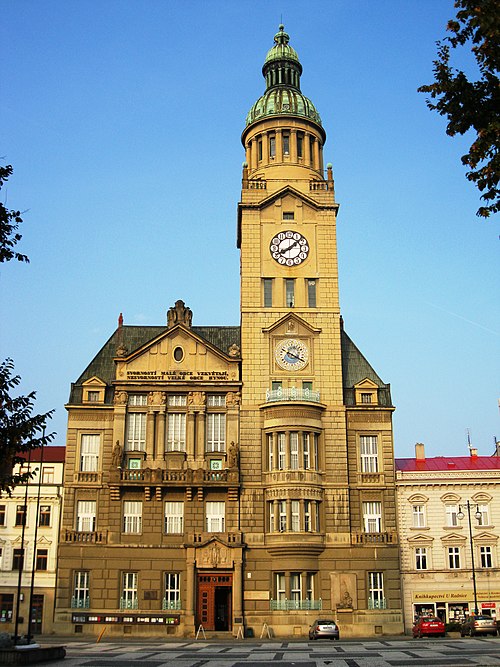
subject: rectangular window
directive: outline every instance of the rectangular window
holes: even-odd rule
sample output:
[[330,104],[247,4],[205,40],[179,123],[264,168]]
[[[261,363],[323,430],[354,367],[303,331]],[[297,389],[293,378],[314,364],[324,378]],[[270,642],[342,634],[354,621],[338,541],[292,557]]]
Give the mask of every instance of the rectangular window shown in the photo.
[[285,470],[286,458],[286,438],[285,433],[281,432],[277,434],[278,440],[278,470]]
[[268,434],[267,436],[268,450],[268,470],[270,471],[274,469],[274,441],[273,434]]
[[274,532],[275,530],[275,512],[274,510],[275,506],[273,501],[269,501],[269,532]]
[[186,413],[174,413],[172,412],[167,414],[167,452],[178,451],[186,451]]
[[309,138],[309,144],[310,156],[311,164],[313,163],[314,157],[314,139],[311,135]]
[[320,503],[317,501],[313,501],[313,506],[312,504],[315,513],[316,527],[316,532],[320,532]]
[[457,504],[449,504],[445,506],[446,520],[446,526],[450,527],[454,527],[458,526],[458,517],[459,509]]
[[420,547],[415,549],[415,566],[417,570],[427,570],[427,547]]
[[369,608],[375,609],[385,608],[385,603],[383,583],[383,572],[369,572],[369,589],[368,593],[369,597]]
[[165,518],[164,529],[166,534],[182,534],[184,531],[183,523],[184,513],[184,503],[181,501],[167,501],[165,504]]
[[492,568],[493,566],[492,550],[491,546],[480,546],[480,562],[482,568]]
[[6,505],[2,505],[4,504],[0,505],[0,526],[5,526],[6,524]]
[[128,405],[132,407],[142,407],[147,406],[147,394],[130,394],[128,398]]
[[207,532],[224,532],[225,528],[225,501],[208,501],[206,504],[206,528]]
[[316,298],[316,291],[317,281],[314,279],[306,279],[307,294],[308,302],[308,307],[312,308],[316,308],[317,303]]
[[48,549],[36,549],[36,570],[43,571],[47,571],[48,567]]
[[180,573],[169,573],[165,573],[165,587],[163,605],[163,609],[181,609],[180,598]]
[[263,156],[262,141],[260,138],[258,141],[258,160],[261,161]]
[[207,399],[207,407],[225,407],[226,403],[226,398],[225,394],[208,394]]
[[77,506],[77,526],[76,530],[80,532],[91,532],[95,531],[96,521],[96,501],[89,501],[78,501]]
[[290,151],[290,135],[288,134],[283,134],[283,155],[289,155]]
[[370,533],[376,533],[381,532],[382,508],[381,502],[371,501],[371,502],[362,502],[363,512],[363,517],[364,531]]
[[226,422],[226,415],[223,413],[208,413],[206,416],[206,452],[225,452]]
[[13,617],[14,594],[0,593],[0,623],[11,622]]
[[448,561],[450,569],[460,569],[460,547],[448,547]]
[[24,549],[20,548],[13,549],[12,570],[20,571],[24,569]]
[[304,503],[304,529],[307,533],[312,531],[311,516],[311,501],[309,500],[305,500]]
[[291,600],[296,601],[300,601],[302,598],[302,580],[301,573],[290,573],[290,588]]
[[295,532],[300,531],[300,502],[297,500],[291,500],[291,530]]
[[313,600],[314,598],[314,573],[307,573],[306,576],[306,599],[309,600]]
[[364,404],[371,404],[372,402],[372,393],[361,393],[361,403]]
[[489,522],[489,510],[488,505],[478,505],[477,508],[477,512],[481,515],[479,519],[477,521],[477,525],[482,526],[486,526],[490,525]]
[[42,468],[42,483],[45,484],[53,484],[54,482],[54,467],[50,467],[44,466]]
[[88,608],[90,600],[89,584],[90,578],[90,573],[87,571],[74,571],[74,577],[73,594],[71,604],[71,608]]
[[87,396],[87,401],[96,403],[99,402],[100,391],[88,391]]
[[282,219],[284,220],[293,221],[294,219],[294,211],[284,211],[282,215]]
[[412,516],[413,522],[412,524],[414,528],[421,528],[425,527],[425,505],[413,505],[412,510]]
[[272,391],[278,391],[282,389],[282,382],[280,381],[272,381],[271,387],[272,389]]
[[274,135],[273,135],[269,137],[269,154],[270,158],[274,158],[276,154],[276,140]]
[[360,436],[360,448],[361,470],[364,473],[378,473],[378,440],[377,436]]
[[299,468],[299,432],[290,432],[290,468],[295,470]]
[[124,572],[122,575],[122,594],[120,602],[120,609],[134,609],[138,608],[138,597],[137,593],[138,579],[138,574],[135,572]]
[[273,278],[263,278],[263,289],[264,303],[264,307],[269,308],[273,306]]
[[81,435],[80,471],[85,472],[94,472],[98,470],[98,466],[100,446],[100,435],[98,434]]
[[276,600],[286,600],[286,582],[284,573],[276,573],[275,577],[276,595]]
[[40,505],[39,516],[39,526],[47,527],[51,525],[51,505]]
[[16,512],[15,525],[17,526],[21,526],[26,525],[26,506],[24,505],[17,505],[16,508]]
[[140,534],[142,530],[142,501],[124,501],[123,506],[123,532],[131,534]]
[[187,396],[184,394],[169,394],[168,397],[168,402],[167,402],[169,407],[185,407],[187,404]]
[[146,421],[147,415],[143,412],[133,412],[127,414],[127,437],[125,445],[126,451],[145,451],[146,435]]
[[297,154],[298,158],[302,158],[303,156],[303,141],[304,137],[302,133],[297,133]]
[[278,526],[280,532],[285,532],[287,529],[287,521],[286,500],[278,500]]
[[295,298],[294,293],[295,289],[295,279],[285,278],[285,294],[286,304],[285,302],[286,307],[294,307],[295,303]]

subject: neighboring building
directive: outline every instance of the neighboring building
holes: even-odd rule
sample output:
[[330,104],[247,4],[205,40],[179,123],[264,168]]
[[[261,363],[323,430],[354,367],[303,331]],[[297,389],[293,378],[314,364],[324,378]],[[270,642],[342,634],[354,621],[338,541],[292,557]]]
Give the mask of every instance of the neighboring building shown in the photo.
[[[14,633],[16,617],[18,615],[18,635],[28,634],[29,601],[32,596],[32,634],[51,633],[54,609],[57,562],[57,551],[60,523],[65,447],[47,446],[32,451],[29,460],[22,468],[23,473],[29,470],[35,473],[29,483],[15,486],[11,496],[0,492],[0,632]],[[19,615],[17,612],[18,592],[20,600]],[[17,465],[15,472],[21,470]]]
[[[500,553],[498,544],[500,536],[500,456],[479,456],[474,448],[469,456],[425,457],[424,445],[416,444],[416,458],[396,460],[399,530],[401,546],[401,564],[404,601],[405,627],[408,631],[416,615],[435,614],[448,622],[462,619],[475,610],[472,560],[473,555],[478,607],[479,612],[500,618]],[[470,532],[467,500],[470,508]],[[471,536],[472,532],[473,551],[471,554]]]
[[241,252],[241,327],[192,327],[192,312],[179,300],[168,312],[166,327],[119,326],[73,386],[69,401],[64,513],[59,556],[59,577],[56,625],[59,630],[98,634],[106,623],[110,634],[172,634],[191,637],[198,629],[259,634],[268,626],[276,636],[303,635],[317,616],[338,616],[344,637],[403,632],[396,519],[391,392],[343,330],[339,306],[336,236],[337,209],[331,165],[323,169],[324,130],[314,104],[300,92],[301,63],[281,25],[263,68],[267,91],[250,109],[242,139],[246,154],[238,219],[238,246]]

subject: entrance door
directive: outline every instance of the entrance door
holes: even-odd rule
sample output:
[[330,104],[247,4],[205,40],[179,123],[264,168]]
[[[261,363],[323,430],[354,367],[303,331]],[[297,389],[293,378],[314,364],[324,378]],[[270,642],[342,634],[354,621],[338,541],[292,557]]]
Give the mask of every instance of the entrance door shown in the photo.
[[31,630],[33,634],[41,634],[42,630],[43,611],[44,597],[43,595],[33,595],[32,606],[32,621]]
[[196,626],[202,625],[205,630],[230,631],[232,626],[232,574],[214,574],[198,574],[197,607],[197,617]]

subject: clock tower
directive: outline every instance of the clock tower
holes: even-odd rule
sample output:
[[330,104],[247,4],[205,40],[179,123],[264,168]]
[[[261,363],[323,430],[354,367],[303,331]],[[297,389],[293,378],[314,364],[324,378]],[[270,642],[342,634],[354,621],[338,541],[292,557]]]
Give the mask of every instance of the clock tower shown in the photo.
[[276,633],[293,634],[295,627],[307,626],[318,615],[337,615],[345,633],[359,633],[361,624],[372,635],[374,626],[389,625],[395,633],[402,629],[396,520],[390,387],[385,385],[343,330],[339,302],[336,227],[338,209],[331,163],[324,168],[323,151],[326,135],[317,108],[301,91],[302,65],[281,24],[262,68],[266,89],[248,113],[242,139],[246,154],[238,214],[238,246],[241,252],[241,316],[242,392],[240,418],[241,527],[246,543],[244,603],[246,625],[272,624]]

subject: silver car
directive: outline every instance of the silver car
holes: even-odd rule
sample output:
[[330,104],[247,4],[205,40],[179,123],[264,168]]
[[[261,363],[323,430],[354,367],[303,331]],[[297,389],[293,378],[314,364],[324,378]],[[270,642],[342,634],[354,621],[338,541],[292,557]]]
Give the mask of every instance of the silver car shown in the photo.
[[482,615],[475,616],[468,616],[462,624],[461,623],[460,633],[463,638],[466,635],[473,636],[481,634],[487,635],[488,634],[495,636],[497,635],[497,623],[495,619],[491,617]]
[[316,640],[321,638],[325,638],[335,640],[340,640],[340,633],[338,624],[333,620],[317,620],[310,626],[309,633],[309,640]]

